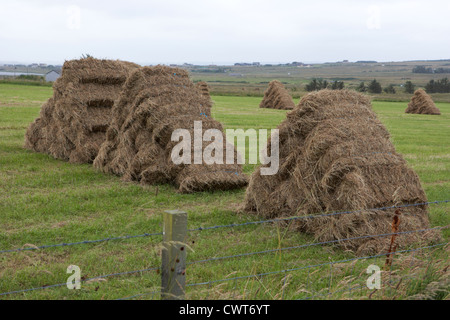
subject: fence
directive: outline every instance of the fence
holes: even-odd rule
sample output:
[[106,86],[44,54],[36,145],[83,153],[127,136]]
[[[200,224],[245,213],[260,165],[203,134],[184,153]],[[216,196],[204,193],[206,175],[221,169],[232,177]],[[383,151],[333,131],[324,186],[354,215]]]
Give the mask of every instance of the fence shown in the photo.
[[[253,221],[237,224],[220,225],[187,229],[187,212],[179,211],[167,211],[164,215],[164,228],[163,232],[147,233],[136,235],[112,237],[101,239],[62,243],[23,248],[0,250],[2,255],[24,251],[86,245],[119,240],[124,240],[162,236],[163,249],[161,256],[161,264],[150,268],[107,274],[89,278],[78,279],[80,283],[113,277],[142,274],[149,272],[155,272],[160,274],[160,290],[138,293],[132,296],[124,297],[120,300],[153,297],[160,295],[161,299],[184,299],[187,290],[203,286],[210,288],[214,285],[233,282],[236,288],[238,281],[254,279],[262,284],[261,279],[265,277],[280,275],[281,285],[275,299],[285,299],[289,285],[296,287],[290,275],[303,271],[307,272],[306,278],[303,284],[308,288],[312,285],[313,269],[329,268],[326,278],[323,273],[319,273],[321,282],[327,281],[327,285],[323,285],[320,291],[305,289],[296,296],[289,293],[288,299],[306,299],[346,297],[362,289],[367,289],[367,276],[363,277],[363,283],[353,284],[348,280],[354,280],[355,264],[359,261],[367,261],[375,259],[386,258],[384,265],[386,270],[389,274],[389,288],[398,289],[402,281],[415,278],[415,274],[409,272],[416,268],[414,258],[405,254],[409,253],[413,255],[447,246],[448,242],[432,244],[396,251],[389,250],[383,253],[369,256],[345,258],[337,260],[311,264],[293,266],[286,268],[223,278],[191,283],[186,283],[186,269],[188,273],[197,265],[212,262],[221,262],[248,257],[272,254],[279,254],[292,251],[320,246],[325,246],[355,240],[368,238],[373,239],[383,237],[395,237],[415,233],[419,234],[431,231],[446,230],[449,226],[441,226],[425,229],[379,234],[370,234],[362,236],[321,242],[314,242],[285,247],[280,247],[258,251],[245,252],[232,255],[216,256],[195,261],[187,261],[188,255],[187,235],[197,232],[236,229],[246,226],[287,222],[302,219],[311,219],[335,216],[374,210],[400,209],[416,206],[442,204],[450,202],[450,200],[437,201],[360,210],[323,213],[313,215]],[[409,258],[408,262],[410,266],[407,274],[399,277],[393,269],[393,256],[400,257],[404,256]],[[0,293],[0,298],[16,294],[67,286],[67,282],[5,292]],[[344,267],[352,271],[342,274],[340,278],[333,275],[333,267]],[[338,279],[341,287],[337,290],[331,290],[333,285]],[[368,268],[360,268],[364,273]],[[391,280],[395,276],[397,282]]]

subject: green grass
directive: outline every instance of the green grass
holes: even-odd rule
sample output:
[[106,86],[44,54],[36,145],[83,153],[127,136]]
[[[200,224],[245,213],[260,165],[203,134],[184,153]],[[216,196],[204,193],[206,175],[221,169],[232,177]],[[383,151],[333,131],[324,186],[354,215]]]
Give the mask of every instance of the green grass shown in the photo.
[[[30,107],[40,107],[45,100],[52,96],[52,87],[38,87],[34,86],[20,85],[4,83],[0,83],[0,107],[12,107],[19,106],[23,108]],[[2,118],[0,118],[0,121],[3,121],[3,117],[9,113],[2,113]],[[36,109],[34,109],[34,118],[36,115]],[[29,118],[23,120],[29,120]]]
[[[100,173],[89,165],[74,165],[23,149],[25,128],[38,116],[41,104],[52,94],[51,88],[0,84],[0,250],[147,233],[158,233],[162,231],[162,214],[165,210],[180,209],[188,212],[190,229],[211,226],[260,220],[260,217],[240,213],[238,207],[243,202],[245,191],[209,192],[185,195],[176,193],[175,187],[167,185],[141,187],[136,184],[123,182],[117,177]],[[66,282],[69,275],[65,271],[69,265],[79,265],[85,279],[120,272],[160,267],[161,236],[150,237],[10,253],[0,253],[0,293]],[[188,287],[187,297],[193,299],[299,299],[315,295],[319,298],[367,298],[370,293],[367,289],[348,291],[349,286],[364,284],[367,278],[364,268],[373,263],[384,265],[383,259],[368,260],[330,265],[261,277],[219,282],[208,285]],[[429,201],[450,199],[450,177],[449,128],[450,103],[438,104],[442,116],[405,115],[406,102],[373,102],[374,109],[391,133],[396,149],[404,155],[410,166],[419,174]],[[188,239],[188,262],[211,258],[294,246],[314,242],[312,238],[276,224],[262,224],[250,226],[191,232]],[[189,265],[187,272],[187,284],[232,278],[354,258],[352,254],[333,246],[315,246],[299,250],[278,251],[274,253]],[[158,290],[160,275],[155,271],[108,278],[90,283],[83,283],[81,291],[68,290],[65,286],[3,296],[0,299],[115,299]],[[274,129],[285,117],[286,111],[258,109],[260,98],[250,97],[214,96],[213,116],[230,129]],[[394,273],[386,274],[385,280],[398,280],[400,275],[413,274],[423,281],[406,283],[398,288],[388,283],[373,298],[400,298],[420,292],[427,283],[436,280],[443,264],[448,263],[447,253],[437,249],[435,255],[442,260],[426,270],[421,263],[434,256],[428,251],[423,255],[416,253],[412,262],[400,256],[394,265]],[[449,225],[448,205],[430,206],[432,226]],[[246,165],[244,171],[250,175],[255,165]],[[159,298],[158,294],[149,294],[141,298]],[[418,265],[414,274],[409,267]],[[329,297],[329,292],[341,291]]]

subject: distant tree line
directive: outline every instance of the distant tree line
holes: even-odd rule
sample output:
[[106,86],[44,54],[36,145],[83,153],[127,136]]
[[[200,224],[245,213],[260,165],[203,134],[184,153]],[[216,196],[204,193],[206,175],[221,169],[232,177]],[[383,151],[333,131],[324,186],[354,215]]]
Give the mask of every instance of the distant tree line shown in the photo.
[[418,66],[415,66],[412,70],[413,73],[433,73],[433,69],[431,67],[427,67],[422,65]]
[[[397,90],[395,84],[390,84],[383,88],[379,82],[375,78],[366,85],[366,82],[361,82],[355,89],[356,91],[363,92],[367,92],[373,94],[380,94],[383,92],[390,94],[396,94]],[[334,81],[330,82],[326,80],[320,79],[312,79],[305,87],[308,92],[321,90],[323,89],[342,90],[345,86],[343,81]],[[444,78],[440,80],[431,80],[426,84],[425,89],[427,93],[450,93],[450,82],[448,78]],[[406,81],[403,87],[405,93],[412,94],[415,92],[415,85],[410,81]]]
[[[373,94],[380,94],[384,91],[385,93],[394,94],[397,92],[395,85],[391,84],[384,88],[382,88],[381,84],[375,79],[374,79],[367,85],[363,82],[362,82],[356,87],[356,91],[363,92],[367,92]],[[405,91],[409,93],[409,92],[413,93],[414,91],[414,86],[411,81],[407,81],[405,85]]]
[[357,88],[356,87],[356,91],[363,92],[368,92],[374,94],[378,94],[382,93],[382,88],[380,83],[375,79],[374,79],[366,86],[364,82],[361,82]]
[[219,67],[215,68],[201,68],[193,69],[190,71],[197,73],[225,73],[231,71],[231,68]]
[[430,74],[435,73],[439,74],[444,73],[450,73],[450,68],[445,68],[441,67],[434,69],[430,67],[426,67],[426,66],[421,65],[419,66],[415,66],[412,70],[413,73],[425,73]]
[[429,93],[450,93],[450,83],[448,79],[449,78],[443,78],[443,79],[435,81],[436,80],[430,80],[425,87],[426,92]]
[[22,80],[41,81],[44,81],[44,77],[43,76],[33,75],[20,75],[15,78]]
[[[374,94],[378,94],[384,92],[392,94],[396,93],[395,85],[391,84],[383,89],[382,88],[379,82],[374,79],[367,85],[362,81],[356,89],[356,91],[362,92],[368,92]],[[440,80],[431,80],[426,84],[425,89],[427,93],[450,93],[450,82],[448,78],[444,78]],[[406,93],[413,94],[415,91],[415,85],[411,81],[407,81],[404,85],[404,92]]]
[[305,86],[305,87],[308,92],[321,90],[323,89],[340,90],[344,89],[344,85],[345,86],[343,81],[335,81],[331,82],[331,83],[326,80],[318,79],[314,79],[309,83]]
[[435,68],[434,73],[439,73],[437,74],[444,73],[450,73],[450,68],[443,68],[441,67],[436,69]]
[[393,84],[390,84],[390,85],[384,88],[383,91],[386,93],[395,94],[396,92],[396,90]]
[[53,83],[49,82],[46,82],[44,77],[43,76],[33,75],[20,75],[13,78],[14,77],[9,77],[5,79],[0,79],[0,83],[5,83],[17,85],[23,85],[42,86],[46,86],[51,87]]

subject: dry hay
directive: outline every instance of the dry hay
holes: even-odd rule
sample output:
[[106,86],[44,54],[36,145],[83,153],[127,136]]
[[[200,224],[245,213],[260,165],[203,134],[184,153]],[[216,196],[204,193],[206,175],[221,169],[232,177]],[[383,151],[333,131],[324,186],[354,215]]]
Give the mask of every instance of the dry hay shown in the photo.
[[196,83],[197,88],[199,89],[204,96],[209,97],[210,97],[209,87],[207,83],[203,81],[200,81]]
[[[125,181],[137,181],[143,184],[153,184],[170,183],[175,185],[179,192],[186,193],[199,191],[240,188],[246,185],[248,181],[247,177],[243,174],[241,166],[236,164],[226,165],[187,164],[175,165],[171,159],[171,151],[178,142],[171,141],[172,132],[176,129],[187,129],[193,139],[194,135],[194,121],[202,121],[202,135],[206,129],[217,129],[223,132],[222,125],[211,117],[211,101],[199,91],[189,78],[185,70],[160,66],[141,68],[133,73],[124,85],[124,89],[114,106],[111,124],[107,132],[107,139],[102,146],[97,157],[94,162],[94,166],[104,172],[122,176]],[[210,143],[203,142],[203,149]],[[193,142],[191,151],[195,150]]]
[[406,113],[416,114],[420,114],[441,115],[440,111],[435,105],[431,97],[422,89],[419,89],[415,91],[413,96],[405,112]]
[[[280,165],[279,173],[272,176],[261,176],[259,168],[251,176],[245,199],[245,210],[269,218],[301,216],[343,211],[362,210],[359,212],[324,216],[320,217],[295,219],[293,224],[298,230],[314,235],[318,241],[328,241],[372,235],[390,233],[395,209],[379,210],[364,210],[403,204],[425,203],[427,199],[416,173],[408,167],[406,161],[395,150],[388,132],[372,110],[370,100],[364,95],[349,90],[323,90],[306,95],[294,110],[288,113],[286,119],[279,125]],[[427,206],[410,206],[401,210],[400,232],[428,228],[429,224]],[[378,237],[339,242],[343,247],[359,254],[370,254],[385,251],[389,248],[390,237]],[[421,239],[433,239],[439,236],[435,233],[422,233],[403,234],[397,238],[397,243],[402,246],[414,243]]]
[[264,94],[264,97],[260,104],[260,108],[270,108],[277,109],[290,110],[294,109],[295,105],[290,95],[281,82],[277,80],[274,80],[270,82],[268,87]]
[[138,68],[139,66],[130,62],[106,60],[100,60],[89,57],[84,59],[67,61],[63,65],[61,77],[57,79],[53,86],[53,96],[41,108],[40,116],[28,128],[25,138],[25,147],[38,152],[47,153],[58,159],[67,160],[72,163],[91,163],[97,155],[100,146],[105,139],[105,134],[109,124],[112,107],[121,90],[122,86],[131,70]]

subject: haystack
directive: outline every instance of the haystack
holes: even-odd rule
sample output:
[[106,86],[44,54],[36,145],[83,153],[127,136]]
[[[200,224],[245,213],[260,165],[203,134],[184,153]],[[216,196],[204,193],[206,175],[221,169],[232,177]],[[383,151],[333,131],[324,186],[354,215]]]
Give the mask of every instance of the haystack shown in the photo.
[[122,88],[123,84],[131,71],[140,67],[130,62],[106,60],[100,60],[89,57],[85,59],[66,61],[62,69],[62,75],[53,85],[53,96],[42,106],[40,116],[28,128],[25,138],[25,147],[38,152],[47,153],[58,159],[67,160],[72,163],[91,163],[97,155],[100,146],[105,139],[106,131],[109,125],[112,107]]
[[295,103],[293,101],[291,96],[284,86],[279,80],[274,80],[270,82],[268,87],[264,94],[264,97],[260,104],[260,108],[271,108],[276,109],[291,110],[295,107]]
[[207,83],[203,81],[200,81],[196,83],[197,88],[201,91],[204,96],[209,97],[210,97],[209,87]]
[[[202,127],[201,136],[208,129],[217,129],[223,132],[222,125],[211,117],[211,104],[210,99],[202,94],[188,77],[188,73],[181,69],[159,66],[142,68],[136,71],[129,77],[119,98],[114,105],[111,124],[107,132],[107,139],[102,146],[98,155],[93,165],[101,171],[121,176],[127,181],[136,181],[142,184],[154,184],[169,183],[175,185],[181,193],[211,190],[222,190],[244,187],[248,181],[247,177],[243,174],[241,166],[236,164],[218,164],[208,165],[203,162],[199,164],[193,164],[194,152],[194,143],[191,143],[191,164],[174,164],[171,157],[172,148],[180,142],[172,140],[172,134],[175,129],[187,129],[194,140],[194,121],[202,121]],[[202,150],[212,142],[203,142]],[[237,157],[236,150],[234,156]]]
[[[365,210],[404,204],[425,203],[427,199],[416,172],[409,168],[405,160],[395,150],[388,132],[372,110],[370,101],[363,95],[349,90],[322,90],[303,97],[299,104],[279,126],[280,168],[277,174],[270,176],[262,176],[258,168],[251,177],[245,199],[245,210],[269,218],[313,215],[334,212],[361,210],[357,212],[312,218],[295,219],[293,224],[301,231],[312,234],[320,241],[327,241],[373,235],[391,233],[391,226],[396,209],[378,210]],[[401,210],[400,232],[428,228],[429,224],[427,207],[423,205],[405,208]],[[340,242],[343,247],[359,254],[387,252],[390,237],[373,237]],[[421,232],[397,236],[398,245],[404,246],[423,239],[434,239],[437,234]]]
[[405,112],[406,113],[416,114],[420,114],[441,115],[440,111],[435,105],[431,97],[422,89],[415,90],[415,92]]

